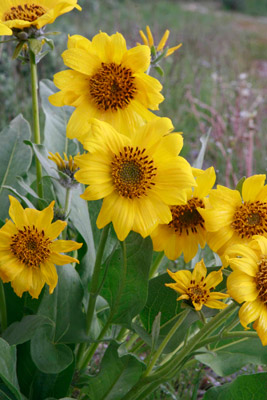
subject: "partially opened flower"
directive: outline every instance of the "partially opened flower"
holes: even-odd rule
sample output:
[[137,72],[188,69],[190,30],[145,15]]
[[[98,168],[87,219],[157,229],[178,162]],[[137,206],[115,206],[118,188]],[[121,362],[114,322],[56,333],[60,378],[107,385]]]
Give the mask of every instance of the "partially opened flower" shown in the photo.
[[229,294],[239,303],[243,303],[239,311],[239,316],[241,324],[248,330],[248,324],[254,321],[253,327],[257,332],[261,340],[263,345],[267,345],[267,238],[257,235],[253,239],[249,244],[237,244],[227,249],[226,256],[229,264],[233,271],[229,276],[227,280],[227,286]]
[[181,294],[176,300],[186,300],[192,303],[192,304],[197,311],[201,310],[203,305],[210,308],[222,309],[228,306],[220,300],[230,297],[227,294],[219,292],[214,292],[213,289],[223,280],[222,271],[220,270],[211,272],[207,276],[207,269],[202,259],[200,262],[196,263],[194,270],[192,272],[188,270],[180,270],[174,273],[167,269],[168,273],[175,282],[176,283],[166,283],[165,286],[169,287]]
[[23,29],[32,26],[38,29],[42,28],[44,25],[52,23],[59,16],[70,11],[74,8],[81,10],[81,6],[77,5],[77,0],[5,0],[0,2],[0,22],[11,29]]
[[[152,34],[149,26],[146,26],[146,35],[141,29],[139,32],[144,44],[150,47],[154,46],[154,38]],[[161,54],[163,51],[167,41],[169,37],[170,31],[166,30],[163,35],[157,46],[155,48],[157,55]],[[179,45],[169,48],[166,53],[164,57],[168,57],[172,54],[182,46],[181,42]]]
[[83,244],[68,240],[55,240],[66,226],[66,222],[58,221],[52,223],[54,201],[42,211],[30,208],[23,209],[18,200],[9,195],[10,201],[10,205],[9,214],[12,220],[8,220],[4,226],[0,229],[0,278],[5,282],[10,282],[17,295],[21,297],[24,292],[28,291],[33,298],[37,298],[46,282],[49,286],[49,292],[52,293],[57,284],[58,278],[55,265],[64,265],[71,262],[79,262],[75,258],[60,253],[79,249]]
[[267,185],[264,187],[265,175],[256,175],[246,179],[243,184],[242,189],[242,198],[238,190],[232,190],[226,187],[217,185],[217,189],[211,191],[209,198],[210,202],[212,208],[206,210],[202,209],[198,210],[205,220],[206,228],[209,233],[207,237],[207,242],[211,249],[222,256],[226,248],[236,243],[247,243],[252,239],[253,235],[260,235],[267,236]]
[[150,64],[150,49],[146,46],[138,46],[127,50],[125,39],[119,32],[110,36],[101,32],[95,36],[91,41],[81,36],[75,35],[69,38],[68,49],[62,55],[65,64],[72,69],[57,73],[54,78],[54,83],[61,91],[49,97],[50,102],[56,106],[70,105],[76,108],[68,123],[67,130],[67,137],[80,139],[82,135],[90,130],[90,119],[93,117],[108,122],[116,129],[122,132],[131,129],[135,129],[141,124],[156,117],[149,109],[158,110],[158,105],[164,99],[160,92],[162,87],[159,81],[145,73]]
[[170,132],[173,128],[171,121],[166,118],[157,118],[136,130],[129,129],[128,136],[120,134],[110,125],[102,121],[93,120],[91,139],[86,144],[89,153],[76,157],[75,162],[81,168],[74,176],[79,182],[89,185],[82,196],[86,200],[104,199],[101,210],[97,219],[97,225],[99,230],[112,221],[119,240],[124,240],[131,230],[138,232],[145,238],[160,223],[169,223],[172,217],[168,204],[175,204],[187,201],[185,190],[196,184],[190,166],[184,158],[178,156],[183,144],[182,138],[180,134]]
[[59,172],[60,179],[59,180],[63,187],[69,188],[77,185],[78,183],[74,177],[74,174],[78,171],[78,167],[75,162],[73,157],[71,156],[68,157],[64,151],[63,155],[64,157],[63,159],[57,151],[54,155],[54,153],[49,152],[50,156],[47,158],[53,161],[57,166],[57,169]]
[[196,177],[197,188],[190,189],[186,192],[187,200],[186,204],[174,205],[170,207],[172,215],[172,220],[167,224],[159,224],[157,228],[150,234],[153,242],[153,247],[155,251],[164,251],[166,256],[172,260],[177,259],[183,252],[185,263],[189,262],[194,257],[198,250],[199,245],[203,248],[206,243],[206,236],[205,221],[198,211],[199,208],[206,208],[207,197],[215,182],[215,172],[213,166],[205,171],[193,169],[193,173]]

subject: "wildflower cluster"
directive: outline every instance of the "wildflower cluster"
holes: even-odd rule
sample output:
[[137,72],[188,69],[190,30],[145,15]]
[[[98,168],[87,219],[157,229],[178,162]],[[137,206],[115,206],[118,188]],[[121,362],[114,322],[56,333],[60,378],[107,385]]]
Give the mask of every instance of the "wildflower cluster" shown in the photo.
[[[182,132],[176,132],[171,119],[154,114],[164,100],[161,83],[149,74],[151,65],[161,71],[159,62],[180,48],[181,44],[169,49],[165,47],[170,33],[167,29],[156,47],[149,27],[139,33],[144,43],[128,49],[123,34],[98,33],[91,40],[79,35],[70,36],[62,58],[68,69],[54,74],[54,84],[59,90],[49,96],[51,115],[46,116],[46,123],[53,121],[45,131],[42,144],[39,124],[37,63],[40,59],[45,25],[53,22],[57,17],[74,9],[81,10],[76,0],[5,0],[0,6],[0,35],[13,35],[17,42],[17,56],[24,45],[28,51],[31,74],[33,109],[33,143],[26,138],[20,146],[30,146],[36,157],[21,174],[12,187],[2,187],[13,192],[9,199],[9,219],[4,215],[0,231],[0,332],[7,344],[23,344],[30,340],[32,344],[18,352],[18,363],[22,363],[24,352],[36,370],[37,382],[45,375],[58,377],[55,381],[68,380],[57,374],[74,374],[74,369],[79,370],[72,390],[69,378],[67,390],[55,390],[58,381],[46,395],[76,395],[74,386],[81,388],[81,398],[112,398],[120,400],[138,400],[160,382],[173,378],[200,349],[226,339],[255,338],[256,332],[262,344],[267,346],[267,193],[266,176],[259,174],[243,179],[235,190],[219,185],[213,190],[216,177],[213,166],[206,169],[192,167],[181,154],[184,142]],[[100,343],[107,338],[110,344],[103,359],[103,384],[106,371],[109,379],[107,397],[100,390],[98,376],[82,375]],[[69,119],[56,140],[50,131],[53,123],[59,125],[63,121],[53,119],[59,107],[68,106]],[[209,269],[199,255],[205,247],[215,253],[221,264],[209,260]],[[139,343],[152,353],[146,357],[146,366],[132,352],[139,349]],[[115,394],[111,392],[118,379],[125,368],[127,384]],[[11,291],[10,284],[18,298],[18,312],[22,320],[15,322]],[[232,331],[240,322],[245,329],[254,321],[255,336],[246,335],[246,331]],[[32,389],[21,389],[24,397],[37,398],[32,380]],[[130,351],[127,356],[118,354],[119,341]],[[55,217],[54,204],[62,211],[64,221]],[[127,381],[131,364],[137,372],[133,380]],[[160,321],[165,301],[170,308]],[[172,302],[174,293],[168,287],[178,293],[178,303]],[[5,377],[7,394],[13,386]],[[114,324],[121,325],[121,332],[117,333]],[[140,331],[141,340],[132,347]],[[36,166],[36,177],[32,171],[29,165]],[[166,359],[161,357],[164,352],[171,354]],[[156,363],[160,358],[161,362],[156,370]],[[53,144],[47,152],[47,143]],[[22,193],[16,189],[20,184]],[[28,298],[27,291],[35,301]]]

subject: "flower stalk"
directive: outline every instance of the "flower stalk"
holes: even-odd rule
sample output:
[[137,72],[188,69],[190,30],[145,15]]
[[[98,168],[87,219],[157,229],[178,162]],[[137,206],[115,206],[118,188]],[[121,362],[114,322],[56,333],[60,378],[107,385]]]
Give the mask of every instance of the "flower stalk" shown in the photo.
[[[33,138],[35,144],[41,144],[40,127],[39,115],[38,92],[38,79],[37,68],[36,57],[34,53],[29,48],[30,68],[31,81],[32,99],[33,125]],[[43,198],[42,172],[41,163],[36,156],[36,171],[37,193],[39,198]]]
[[2,280],[0,278],[0,308],[1,326],[1,332],[3,332],[7,327],[7,319],[6,302],[4,288]]
[[[98,249],[97,251],[95,263],[91,283],[87,313],[86,320],[86,332],[87,336],[89,335],[93,318],[95,308],[96,300],[98,294],[99,284],[99,278],[101,267],[102,260],[106,243],[108,236],[110,225],[108,224],[103,228]],[[84,353],[86,349],[87,345],[84,343],[82,343],[79,348],[77,354],[77,368],[81,370],[84,363]]]

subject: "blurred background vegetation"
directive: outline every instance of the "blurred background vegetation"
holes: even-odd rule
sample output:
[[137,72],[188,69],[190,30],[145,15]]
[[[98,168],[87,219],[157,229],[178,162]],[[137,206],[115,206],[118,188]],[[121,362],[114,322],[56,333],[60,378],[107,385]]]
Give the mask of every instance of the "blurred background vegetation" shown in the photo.
[[[83,12],[74,11],[59,18],[55,24],[47,26],[47,31],[62,31],[60,35],[54,36],[55,50],[42,60],[39,65],[39,77],[52,79],[55,73],[65,68],[60,55],[66,48],[68,35],[79,34],[92,38],[100,29],[110,34],[120,31],[125,37],[129,47],[141,41],[139,31],[149,25],[158,43],[166,28],[171,31],[168,43],[170,47],[182,42],[183,46],[171,56],[162,61],[162,66],[165,73],[163,79],[152,70],[152,74],[162,81],[165,100],[160,106],[159,115],[171,118],[176,130],[184,132],[184,145],[183,154],[190,162],[194,162],[201,146],[200,137],[211,130],[204,167],[214,165],[218,175],[217,183],[232,186],[244,175],[266,172],[267,119],[266,87],[267,75],[267,0],[215,0],[211,1],[137,0],[80,0]],[[30,85],[27,66],[11,59],[14,48],[13,42],[1,46],[0,51],[0,129],[20,112],[29,120],[31,119]]]

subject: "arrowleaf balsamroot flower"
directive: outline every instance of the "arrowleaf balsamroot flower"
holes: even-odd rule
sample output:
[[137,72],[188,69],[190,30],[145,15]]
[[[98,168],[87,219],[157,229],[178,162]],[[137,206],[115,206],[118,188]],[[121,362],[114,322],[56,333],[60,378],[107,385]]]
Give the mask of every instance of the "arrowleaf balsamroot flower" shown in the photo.
[[77,0],[0,0],[0,22],[11,29],[24,29],[33,26],[39,29],[46,25],[54,22],[57,17],[72,10],[74,8],[81,10],[81,6],[77,5]]
[[[154,39],[149,26],[146,26],[146,35],[141,29],[139,32],[144,44],[150,47],[154,46]],[[169,30],[166,30],[161,39],[159,43],[156,47],[155,50],[156,50],[157,56],[161,53],[163,52],[165,46],[169,36],[170,32]],[[181,42],[179,45],[169,48],[166,53],[164,57],[168,57],[172,54],[182,46]]]
[[181,294],[176,300],[189,300],[197,311],[201,310],[203,305],[210,308],[222,309],[228,306],[220,300],[230,297],[226,293],[216,292],[211,291],[223,280],[222,270],[210,272],[207,276],[207,269],[202,259],[200,262],[196,263],[194,270],[192,272],[188,270],[180,270],[174,273],[167,269],[167,271],[171,278],[175,280],[175,283],[166,283],[165,286],[169,287]]
[[164,250],[165,254],[169,259],[174,260],[178,258],[183,251],[185,263],[189,262],[194,257],[198,250],[198,244],[203,248],[206,243],[206,236],[205,221],[198,211],[199,208],[206,208],[207,199],[206,199],[215,182],[216,178],[214,168],[211,167],[205,171],[193,169],[193,173],[196,178],[197,187],[190,189],[186,192],[187,198],[186,204],[181,204],[170,207],[172,215],[172,220],[167,224],[159,224],[157,228],[150,234],[153,242],[153,247],[155,251],[160,251]]
[[226,187],[218,185],[217,188],[210,192],[209,200],[211,205],[211,209],[200,209],[199,212],[205,220],[205,225],[208,232],[207,238],[207,242],[211,249],[222,256],[227,247],[237,243],[247,243],[252,239],[253,235],[260,235],[267,236],[267,185],[264,186],[266,175],[254,175],[245,180],[242,187],[242,198],[238,190],[232,190]]
[[69,38],[68,49],[62,55],[65,64],[72,69],[58,72],[54,78],[54,83],[61,91],[49,97],[50,102],[56,106],[70,105],[76,107],[67,125],[67,137],[80,139],[82,135],[90,130],[90,119],[95,118],[105,121],[121,132],[133,129],[156,117],[149,109],[154,110],[158,109],[158,104],[162,102],[164,98],[160,93],[162,87],[159,81],[145,73],[150,64],[150,49],[146,46],[138,46],[127,50],[125,38],[119,33],[110,36],[102,32],[95,36],[91,41],[79,35],[75,35]]
[[37,298],[46,282],[49,286],[49,292],[52,293],[57,284],[58,278],[55,265],[64,265],[71,262],[80,262],[72,257],[60,253],[79,249],[82,244],[69,240],[55,240],[61,232],[66,226],[66,222],[58,221],[52,223],[54,201],[48,207],[41,211],[30,208],[23,209],[18,200],[9,195],[10,201],[10,205],[9,214],[12,220],[8,220],[4,226],[0,229],[0,278],[5,282],[10,282],[16,294],[21,297],[24,292],[28,291],[33,298]]
[[254,321],[253,327],[257,332],[263,345],[267,345],[267,238],[255,234],[252,241],[247,244],[236,244],[226,250],[226,257],[229,264],[233,271],[229,276],[227,280],[227,286],[229,295],[239,303],[243,303],[239,311],[239,315],[240,321],[244,328],[249,329],[247,325]]
[[78,183],[74,177],[74,174],[78,171],[78,167],[75,162],[73,157],[71,156],[68,157],[65,152],[63,153],[64,159],[61,156],[57,151],[55,154],[49,152],[50,156],[47,158],[53,161],[57,166],[57,170],[59,171],[59,181],[62,186],[66,188],[76,187]]
[[144,237],[148,236],[159,223],[169,223],[172,217],[168,204],[175,204],[187,201],[185,191],[195,184],[190,165],[184,158],[178,156],[183,144],[182,136],[177,133],[169,133],[173,128],[171,121],[166,118],[157,118],[135,131],[129,126],[128,136],[119,133],[110,125],[102,121],[96,120],[92,121],[92,130],[90,138],[86,144],[89,153],[75,157],[75,162],[81,168],[75,175],[77,181],[89,185],[82,196],[86,200],[104,199],[101,210],[97,219],[97,225],[99,230],[112,221],[119,240],[124,240],[131,230],[138,232]]

